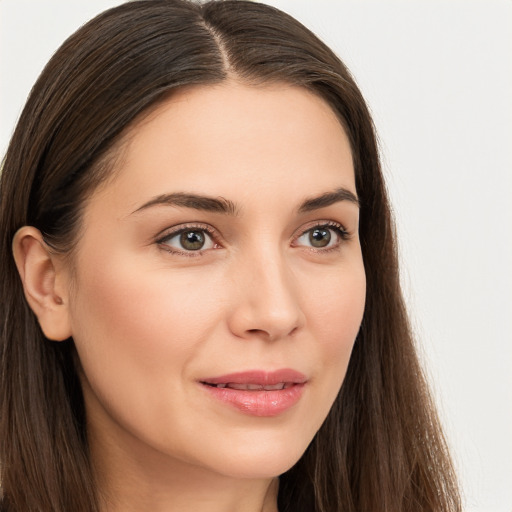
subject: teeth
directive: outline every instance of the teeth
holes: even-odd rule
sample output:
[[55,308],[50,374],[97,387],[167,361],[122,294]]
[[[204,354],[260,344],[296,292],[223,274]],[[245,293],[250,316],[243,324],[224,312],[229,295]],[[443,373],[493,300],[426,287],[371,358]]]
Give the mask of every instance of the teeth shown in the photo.
[[286,389],[292,386],[292,383],[280,383],[272,385],[247,384],[232,383],[225,383],[221,384],[216,384],[215,387],[222,388],[228,388],[238,390],[247,390],[251,391],[260,390],[265,390],[269,391]]
[[267,390],[281,390],[285,388],[285,383],[277,383],[279,384],[265,386],[263,387]]
[[237,390],[259,390],[263,389],[263,386],[254,384],[231,383],[230,383],[228,383],[226,387]]

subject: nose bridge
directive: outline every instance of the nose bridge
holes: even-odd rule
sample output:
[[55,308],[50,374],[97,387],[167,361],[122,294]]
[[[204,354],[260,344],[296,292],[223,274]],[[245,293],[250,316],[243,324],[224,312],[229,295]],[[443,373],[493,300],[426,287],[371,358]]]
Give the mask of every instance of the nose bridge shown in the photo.
[[232,329],[240,336],[244,337],[258,335],[262,335],[272,340],[286,336],[292,333],[303,324],[303,316],[300,304],[300,299],[292,271],[285,254],[279,249],[278,244],[267,243],[251,250],[251,255],[241,259],[237,274],[238,301],[232,313]]

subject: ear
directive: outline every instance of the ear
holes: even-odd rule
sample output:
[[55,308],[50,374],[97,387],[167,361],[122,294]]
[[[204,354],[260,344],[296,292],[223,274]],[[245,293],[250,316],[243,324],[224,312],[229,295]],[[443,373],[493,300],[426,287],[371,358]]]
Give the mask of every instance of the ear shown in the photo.
[[45,242],[39,230],[30,226],[24,226],[18,230],[13,239],[13,251],[15,262],[23,284],[25,296],[31,308],[37,317],[42,330],[46,337],[51,340],[60,341],[68,339],[71,335],[68,298],[64,266],[59,256],[52,252]]

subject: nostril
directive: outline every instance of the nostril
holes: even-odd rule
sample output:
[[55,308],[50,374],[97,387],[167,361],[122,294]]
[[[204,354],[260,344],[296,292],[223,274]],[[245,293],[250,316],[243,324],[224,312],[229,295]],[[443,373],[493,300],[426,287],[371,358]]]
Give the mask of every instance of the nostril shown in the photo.
[[275,341],[273,340],[280,336],[277,336],[273,334],[273,333],[263,329],[249,329],[246,331],[250,336],[251,337],[264,339],[270,341]]
[[251,334],[258,335],[260,334],[269,337],[271,337],[269,333],[264,330],[260,329],[250,329],[246,331]]
[[[283,336],[284,333],[275,332],[269,329],[269,331],[262,329],[249,329],[245,332],[255,337],[260,337],[270,340],[268,341],[273,341]],[[294,334],[298,329],[296,326],[291,331],[286,333],[286,336],[290,336]]]

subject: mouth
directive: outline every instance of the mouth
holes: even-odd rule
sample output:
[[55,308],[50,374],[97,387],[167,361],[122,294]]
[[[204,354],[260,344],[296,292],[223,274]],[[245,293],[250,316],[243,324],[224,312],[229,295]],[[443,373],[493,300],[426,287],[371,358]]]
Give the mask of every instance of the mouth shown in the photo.
[[[232,373],[210,378],[203,379],[201,383],[211,386],[229,387],[235,389],[248,389],[261,390],[262,388],[277,389],[281,389],[296,384],[303,384],[307,381],[307,377],[301,372],[291,369],[280,369],[275,371],[253,370]],[[242,388],[237,386],[245,386]]]
[[249,391],[271,391],[287,389],[295,385],[295,383],[287,382],[285,383],[283,382],[272,385],[266,385],[247,383],[248,384],[230,382],[226,383],[220,383],[216,384],[205,382],[201,382],[205,385],[222,389],[226,388],[231,389]]
[[234,373],[217,377],[201,380],[200,383],[209,394],[223,404],[233,407],[246,414],[262,417],[270,417],[279,415],[294,406],[300,399],[307,381],[306,376],[294,370],[285,369],[272,372],[254,371]]

